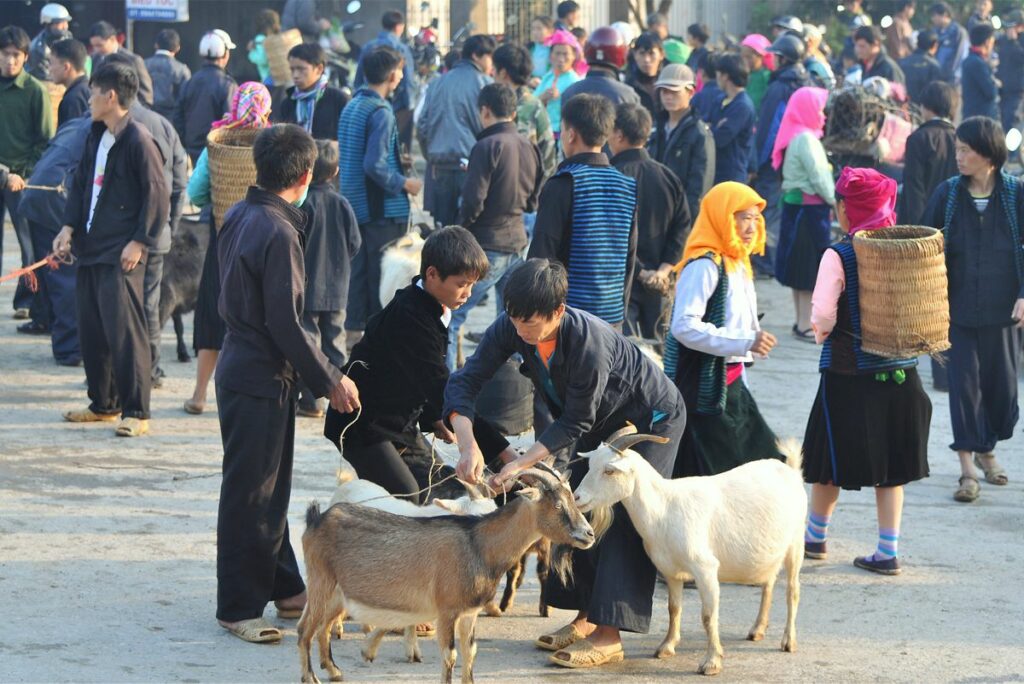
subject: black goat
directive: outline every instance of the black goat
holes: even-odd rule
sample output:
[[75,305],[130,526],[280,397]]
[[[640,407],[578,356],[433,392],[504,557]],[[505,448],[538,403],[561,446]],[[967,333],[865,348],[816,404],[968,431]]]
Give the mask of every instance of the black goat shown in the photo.
[[173,238],[170,252],[165,256],[161,292],[159,315],[161,330],[165,326],[168,318],[172,318],[176,339],[177,357],[180,362],[190,362],[189,345],[185,344],[182,316],[194,310],[197,302],[200,279],[202,274],[205,255],[209,244],[209,224],[182,220]]

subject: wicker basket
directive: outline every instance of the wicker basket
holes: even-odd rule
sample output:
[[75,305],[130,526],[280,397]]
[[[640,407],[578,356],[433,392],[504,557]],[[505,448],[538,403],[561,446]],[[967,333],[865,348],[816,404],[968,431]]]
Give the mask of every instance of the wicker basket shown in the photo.
[[52,112],[52,118],[54,130],[56,130],[58,123],[58,109],[66,90],[65,86],[47,81],[44,84],[48,92],[50,104]]
[[277,34],[272,34],[265,37],[263,45],[267,60],[268,67],[275,86],[289,87],[293,85],[287,55],[292,48],[302,43],[302,35],[298,29],[290,29]]
[[862,347],[867,352],[888,358],[909,358],[924,354],[935,354],[949,348],[949,308],[943,235],[933,228],[914,226],[895,226],[890,228],[858,232],[853,239],[857,262],[861,321]]
[[223,217],[231,206],[244,199],[249,187],[256,182],[256,170],[253,158],[252,144],[261,129],[212,129],[208,136],[208,163],[215,224],[218,229],[223,225]]

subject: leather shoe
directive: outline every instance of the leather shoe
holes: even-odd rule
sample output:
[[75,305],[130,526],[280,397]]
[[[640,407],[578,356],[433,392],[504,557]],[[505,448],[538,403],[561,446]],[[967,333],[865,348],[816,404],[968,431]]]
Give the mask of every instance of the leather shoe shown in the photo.
[[47,325],[34,321],[30,321],[30,322],[17,326],[17,332],[19,333],[33,335],[45,335],[50,333],[50,329]]

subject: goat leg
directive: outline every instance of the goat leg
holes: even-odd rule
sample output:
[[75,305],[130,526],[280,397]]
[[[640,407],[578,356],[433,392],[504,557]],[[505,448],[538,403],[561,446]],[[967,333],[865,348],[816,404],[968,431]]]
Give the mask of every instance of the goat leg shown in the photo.
[[540,585],[540,594],[538,612],[541,617],[549,617],[549,608],[546,601],[546,584],[549,571],[549,565],[551,545],[549,540],[544,539],[538,544],[536,574]]
[[796,634],[796,619],[800,595],[800,580],[799,576],[803,558],[800,544],[794,544],[787,555],[785,562],[785,566],[787,573],[787,620],[782,643],[782,650],[789,652],[795,652],[797,643]]
[[442,615],[438,619],[436,631],[437,642],[439,647],[442,661],[442,667],[441,680],[442,684],[452,684],[453,671],[456,663],[457,653],[455,647],[455,627],[458,616]]
[[416,627],[415,625],[405,626],[404,633],[404,637],[407,661],[410,663],[422,663],[422,656],[418,642]]
[[708,556],[699,559],[693,568],[693,574],[702,602],[702,622],[706,631],[708,642],[706,654],[698,669],[701,674],[708,675],[714,675],[721,672],[723,652],[719,634],[719,607],[720,589],[717,575],[719,564],[715,556]]
[[331,648],[331,638],[334,624],[345,615],[345,609],[343,599],[340,591],[335,591],[332,596],[323,614],[323,621],[319,623],[320,627],[316,632],[320,657],[320,668],[328,672],[330,681],[335,682],[342,681],[342,673],[333,659]]
[[668,590],[669,624],[667,633],[663,641],[656,650],[655,658],[668,658],[675,655],[677,645],[680,639],[680,627],[683,593],[683,581],[678,578],[665,578]]
[[460,643],[463,655],[463,662],[461,674],[461,680],[462,684],[473,684],[473,669],[477,648],[475,637],[475,626],[478,614],[474,613],[461,617],[457,623]]
[[769,622],[769,615],[773,593],[774,585],[776,579],[773,575],[762,587],[762,593],[759,611],[755,622],[747,636],[747,640],[754,641],[759,641],[763,639]]
[[184,339],[184,327],[182,317],[180,312],[175,311],[172,315],[173,328],[176,336],[176,347],[178,362],[190,362],[191,358],[187,346]]
[[361,650],[361,654],[365,661],[372,663],[375,659],[381,642],[384,637],[389,631],[387,628],[376,628],[367,636],[363,647]]
[[507,572],[506,579],[506,584],[499,607],[502,613],[506,612],[511,609],[518,589],[522,584],[524,572],[525,555]]

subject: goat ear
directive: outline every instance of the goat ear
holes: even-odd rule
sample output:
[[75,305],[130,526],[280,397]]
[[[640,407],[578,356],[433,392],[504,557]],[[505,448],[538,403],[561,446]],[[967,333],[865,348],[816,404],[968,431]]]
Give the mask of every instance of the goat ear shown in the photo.
[[541,499],[541,493],[539,489],[535,487],[523,487],[516,492],[517,495],[527,498],[528,500],[536,502]]
[[442,499],[435,499],[433,502],[434,505],[449,512],[453,511],[453,508],[448,500]]
[[614,471],[624,473],[628,473],[630,470],[630,465],[627,459],[620,457],[612,459],[605,466],[606,471]]

